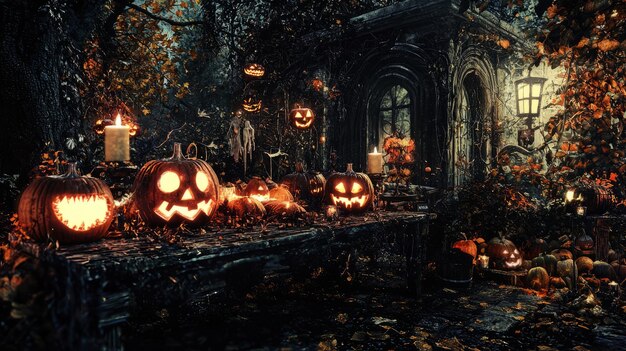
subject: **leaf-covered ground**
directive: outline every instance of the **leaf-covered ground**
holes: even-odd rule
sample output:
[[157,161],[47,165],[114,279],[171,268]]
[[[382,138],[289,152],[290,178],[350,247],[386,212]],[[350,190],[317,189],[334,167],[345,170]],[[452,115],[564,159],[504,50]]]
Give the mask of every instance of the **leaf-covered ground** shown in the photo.
[[523,289],[503,286],[487,281],[475,281],[469,289],[445,287],[431,280],[426,283],[426,290],[420,301],[407,296],[398,262],[363,265],[356,279],[349,282],[344,278],[339,281],[322,272],[305,282],[270,283],[258,286],[234,300],[219,298],[179,311],[161,310],[149,317],[153,322],[146,325],[134,320],[127,329],[125,344],[129,350],[160,348],[176,349],[341,350],[610,350],[626,350],[626,320],[620,307],[598,306],[598,299],[589,299],[587,295],[559,293],[542,297]]

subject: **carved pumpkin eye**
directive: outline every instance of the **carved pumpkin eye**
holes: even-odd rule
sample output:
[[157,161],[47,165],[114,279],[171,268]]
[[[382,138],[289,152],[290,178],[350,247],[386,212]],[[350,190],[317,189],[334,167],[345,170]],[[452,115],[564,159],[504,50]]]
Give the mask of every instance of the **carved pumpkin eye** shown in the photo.
[[295,117],[296,118],[302,118],[303,117],[301,113],[300,112],[296,112]]
[[519,252],[516,248],[514,251],[515,254],[519,254]]
[[311,110],[307,110],[306,115],[306,117],[312,117],[312,112]]
[[510,252],[508,250],[504,250],[503,253],[504,254],[506,255]]
[[209,183],[209,179],[206,173],[199,171],[196,175],[196,184],[199,190],[203,192],[207,190]]
[[341,193],[346,193],[346,189],[343,182],[341,182],[335,186],[335,190]]
[[174,172],[170,171],[166,171],[160,177],[157,185],[160,190],[165,193],[170,193],[178,189],[180,185],[180,180],[178,175]]
[[355,182],[352,187],[351,192],[352,193],[354,194],[359,193],[363,190],[363,188],[360,184]]

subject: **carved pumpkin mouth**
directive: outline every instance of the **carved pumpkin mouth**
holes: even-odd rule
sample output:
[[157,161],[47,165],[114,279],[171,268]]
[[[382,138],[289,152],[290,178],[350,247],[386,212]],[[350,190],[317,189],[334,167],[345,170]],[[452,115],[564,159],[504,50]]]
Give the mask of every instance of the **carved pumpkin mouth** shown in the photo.
[[521,257],[516,260],[512,261],[505,261],[505,264],[507,268],[513,268],[521,266],[522,262],[522,258]]
[[167,201],[163,201],[159,207],[154,210],[155,214],[156,214],[165,220],[168,221],[175,215],[177,214],[186,219],[190,221],[194,220],[202,213],[209,217],[212,212],[214,207],[214,203],[212,199],[207,200],[209,201],[205,200],[197,203],[196,208],[191,208],[188,206],[184,206],[171,204]]
[[312,125],[313,120],[309,120],[302,123],[298,121],[295,121],[295,126],[298,128],[307,128]]
[[57,196],[52,203],[52,208],[56,218],[68,228],[75,231],[87,231],[99,226],[106,222],[110,214],[109,204],[105,196],[96,194],[92,195]]
[[369,196],[365,194],[360,196],[350,197],[338,197],[331,193],[331,199],[334,205],[340,205],[346,208],[351,208],[354,206],[360,208],[364,206]]

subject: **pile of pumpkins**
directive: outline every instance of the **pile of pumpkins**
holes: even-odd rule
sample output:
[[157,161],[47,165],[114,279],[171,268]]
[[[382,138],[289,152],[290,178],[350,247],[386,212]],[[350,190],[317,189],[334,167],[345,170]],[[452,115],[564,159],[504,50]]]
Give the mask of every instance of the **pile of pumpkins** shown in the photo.
[[[609,252],[608,259],[609,263],[601,261],[594,261],[587,256],[580,256],[575,259],[573,252],[565,248],[559,248],[549,251],[548,245],[540,239],[536,245],[532,245],[523,254],[512,241],[501,237],[496,237],[487,242],[481,238],[470,240],[466,238],[457,241],[452,244],[452,248],[470,255],[476,259],[479,253],[485,253],[489,258],[489,266],[496,269],[509,270],[528,269],[526,281],[528,287],[535,290],[545,290],[550,287],[574,289],[576,284],[583,280],[592,287],[596,288],[611,281],[616,281],[620,284],[626,281],[626,258],[619,259],[618,255],[613,250]],[[582,235],[576,240],[575,251],[579,254],[583,252],[589,254],[589,250],[593,245],[592,238]]]
[[[322,204],[336,205],[344,214],[358,213],[371,209],[374,197],[374,187],[366,174],[353,171],[350,163],[345,173],[333,173],[327,180],[319,172],[305,172],[301,163],[297,164],[295,172],[285,177],[280,184],[271,188],[261,178],[252,178],[245,187],[221,186],[215,173],[209,164],[203,160],[183,157],[180,143],[175,143],[172,157],[147,162],[138,173],[133,185],[132,204],[146,224],[150,226],[177,226],[183,223],[198,225],[207,224],[220,207],[224,208],[233,218],[252,221],[267,215],[282,219],[298,216],[306,212],[304,208],[294,201],[294,196],[318,208]],[[94,241],[106,236],[116,213],[114,199],[108,186],[99,179],[79,175],[75,164],[70,164],[66,174],[35,179],[26,189],[20,199],[18,210],[19,220],[27,235],[36,240],[44,241],[50,239],[64,243],[81,243]]]

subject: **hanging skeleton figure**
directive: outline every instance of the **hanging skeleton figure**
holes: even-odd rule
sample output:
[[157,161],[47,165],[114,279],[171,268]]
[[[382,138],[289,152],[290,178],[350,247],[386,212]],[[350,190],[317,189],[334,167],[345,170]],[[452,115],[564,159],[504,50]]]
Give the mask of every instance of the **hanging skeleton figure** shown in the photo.
[[235,116],[231,121],[227,136],[230,149],[230,153],[235,162],[239,162],[240,158],[243,158],[244,174],[246,174],[248,158],[252,161],[252,153],[255,149],[255,131],[248,120],[244,120],[239,116]]
[[250,158],[250,162],[252,162],[252,153],[255,148],[255,129],[251,126],[250,122],[246,120],[244,123],[243,134],[243,153],[244,171],[244,175],[246,172],[248,155]]

